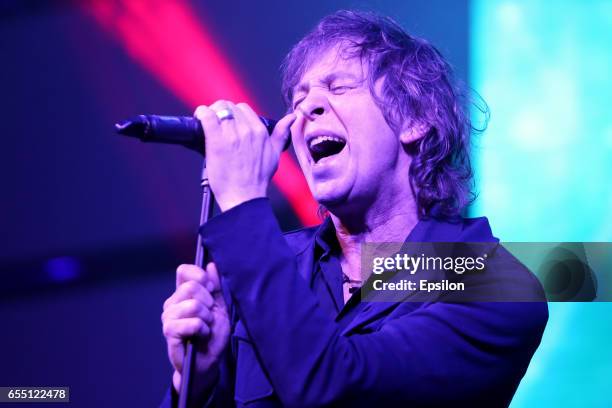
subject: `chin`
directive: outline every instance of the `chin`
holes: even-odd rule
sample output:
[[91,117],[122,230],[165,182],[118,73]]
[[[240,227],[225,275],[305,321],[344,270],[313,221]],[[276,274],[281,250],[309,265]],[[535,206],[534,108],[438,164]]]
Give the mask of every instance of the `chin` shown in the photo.
[[338,186],[334,186],[333,183],[326,183],[323,185],[317,185],[313,190],[313,196],[318,203],[324,206],[329,209],[331,209],[346,202],[348,197],[348,191],[344,191]]

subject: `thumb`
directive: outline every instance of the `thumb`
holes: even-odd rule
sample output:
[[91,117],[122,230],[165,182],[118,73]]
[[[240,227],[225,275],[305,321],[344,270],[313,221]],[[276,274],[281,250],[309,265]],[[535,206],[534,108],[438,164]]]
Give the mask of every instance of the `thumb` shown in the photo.
[[283,150],[287,141],[287,139],[291,137],[290,132],[290,128],[293,123],[296,119],[296,115],[293,112],[286,115],[281,119],[277,123],[270,137],[270,139],[274,150],[279,156]]
[[216,305],[225,308],[225,302],[222,291],[221,287],[219,274],[217,269],[215,263],[211,262],[207,264],[206,269],[207,280],[206,285],[206,289],[213,295],[213,299]]

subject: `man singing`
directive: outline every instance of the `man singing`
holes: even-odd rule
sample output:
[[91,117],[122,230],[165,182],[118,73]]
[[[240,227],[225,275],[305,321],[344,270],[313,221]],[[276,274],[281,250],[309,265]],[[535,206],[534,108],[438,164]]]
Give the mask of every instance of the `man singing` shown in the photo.
[[[283,66],[283,93],[290,112],[279,121],[271,137],[248,104],[223,101],[197,108],[195,114],[205,128],[208,175],[221,212],[199,230],[214,261],[204,270],[190,264],[177,268],[176,291],[165,301],[162,319],[169,357],[174,369],[173,386],[163,404],[175,405],[180,388],[185,339],[196,336],[198,353],[194,376],[194,391],[199,406],[298,407],[340,406],[353,407],[397,406],[402,407],[507,407],[541,339],[548,315],[546,303],[455,302],[361,302],[361,245],[368,242],[495,242],[486,218],[464,219],[459,214],[469,200],[472,171],[468,154],[471,126],[459,92],[452,82],[450,67],[437,50],[425,41],[408,35],[393,20],[368,13],[341,11],[328,16],[290,51]],[[321,226],[282,234],[265,193],[276,169],[282,148],[290,133],[297,158],[313,195],[327,214]],[[510,277],[530,293],[541,294],[541,286],[523,266],[497,254],[488,259],[487,273]]]

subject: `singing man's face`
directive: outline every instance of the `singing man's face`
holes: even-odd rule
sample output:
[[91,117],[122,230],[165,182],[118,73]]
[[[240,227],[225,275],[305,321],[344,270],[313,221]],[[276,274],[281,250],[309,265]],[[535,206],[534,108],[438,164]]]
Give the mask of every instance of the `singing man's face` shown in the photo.
[[[301,167],[314,198],[332,212],[359,211],[369,207],[377,199],[393,200],[395,188],[409,189],[408,172],[409,162],[398,137],[386,122],[370,91],[367,68],[358,58],[346,59],[338,56],[338,46],[322,54],[306,71],[293,92],[293,108],[298,117],[291,128],[293,145]],[[380,79],[374,88],[379,89],[382,84]]]

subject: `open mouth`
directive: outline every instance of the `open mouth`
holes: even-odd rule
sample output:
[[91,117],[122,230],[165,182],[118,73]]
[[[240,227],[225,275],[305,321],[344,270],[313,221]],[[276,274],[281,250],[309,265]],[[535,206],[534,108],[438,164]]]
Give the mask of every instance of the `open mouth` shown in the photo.
[[308,144],[308,148],[315,163],[324,158],[332,156],[337,154],[341,152],[344,148],[347,142],[341,138],[336,136],[326,135],[317,136],[310,140]]

